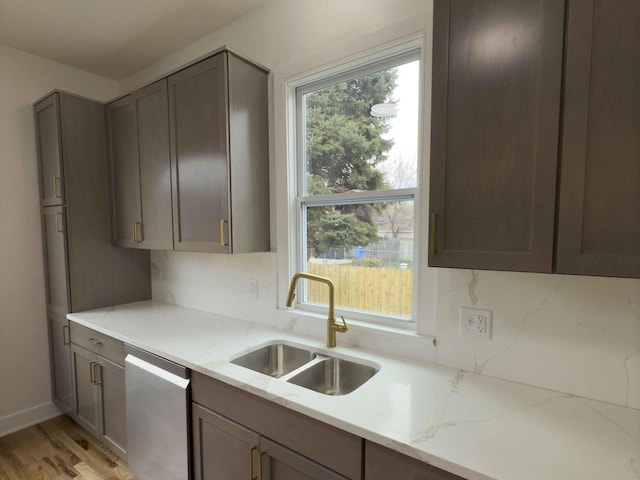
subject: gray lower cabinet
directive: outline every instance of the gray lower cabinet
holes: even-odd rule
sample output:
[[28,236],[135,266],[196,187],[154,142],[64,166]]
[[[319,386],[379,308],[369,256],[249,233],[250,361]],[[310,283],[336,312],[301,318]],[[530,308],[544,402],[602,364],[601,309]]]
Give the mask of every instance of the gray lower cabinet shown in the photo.
[[195,480],[215,480],[252,479],[257,477],[259,456],[259,435],[248,429],[193,402],[192,407],[192,424],[194,475]]
[[371,442],[367,441],[365,447],[365,480],[463,480],[463,478],[394,451]]
[[168,115],[167,81],[164,79],[106,105],[107,139],[111,181],[112,217],[112,236],[114,244],[124,247],[173,250],[172,207]]
[[70,413],[73,411],[74,401],[72,375],[69,326],[67,318],[51,313],[47,313],[49,330],[50,352],[51,375],[52,381],[52,398],[57,407],[64,413]]
[[332,480],[345,479],[360,480],[362,476],[362,439],[356,436],[198,373],[192,372],[193,423],[194,469],[196,480],[234,480],[240,478],[258,478],[276,480]]
[[75,395],[75,407],[71,416],[80,424],[126,461],[127,457],[126,436],[126,404],[124,358],[123,342],[104,336],[84,327],[71,323],[71,357],[73,386]]
[[96,437],[100,437],[99,428],[98,389],[96,388],[95,377],[95,371],[96,355],[82,348],[72,345],[71,352],[73,377],[73,385],[75,393],[75,408],[72,415],[79,424]]
[[261,478],[264,480],[347,480],[347,478],[317,463],[312,461],[296,452],[266,438],[260,437],[260,458]]
[[174,244],[176,250],[222,253],[243,253],[269,250],[269,185],[268,152],[267,72],[226,51],[191,66],[168,77],[169,101],[169,121],[171,150]]
[[193,456],[196,480],[233,480],[246,478],[264,480],[345,480],[345,477],[281,445],[214,412],[194,403],[192,410],[193,432]]

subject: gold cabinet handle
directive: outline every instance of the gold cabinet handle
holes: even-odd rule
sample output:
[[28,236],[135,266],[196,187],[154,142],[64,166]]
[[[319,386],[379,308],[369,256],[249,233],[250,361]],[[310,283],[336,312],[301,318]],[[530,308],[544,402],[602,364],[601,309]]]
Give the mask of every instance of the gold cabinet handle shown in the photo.
[[63,233],[62,222],[62,212],[56,212],[56,229],[58,233]]
[[224,227],[225,223],[228,223],[228,221],[223,219],[221,220],[220,221],[220,245],[223,246],[223,247],[228,245],[228,243],[225,243]]
[[253,467],[253,453],[255,452],[259,452],[258,447],[254,446],[249,451],[249,476],[250,474],[249,480],[254,480]]
[[69,326],[67,325],[63,325],[62,329],[63,341],[63,345],[69,345],[70,343]]
[[133,230],[134,242],[137,243],[141,243],[142,241],[141,234],[140,236],[138,230],[138,226],[139,224],[141,228],[141,223],[139,222],[133,222]]
[[95,385],[94,368],[94,364],[95,366],[96,362],[91,362],[89,366],[90,368],[90,382]]
[[435,254],[437,252],[436,249],[436,234],[437,218],[437,214],[432,212],[430,222],[430,245],[429,249],[431,254]]
[[258,480],[263,480],[263,459],[266,454],[267,456],[267,453],[265,452],[261,452],[259,456],[259,463],[258,476]]
[[61,196],[58,190],[58,184],[60,181],[60,177],[53,176],[52,179],[53,184],[54,196],[56,198],[61,198]]
[[[101,384],[101,380],[99,380],[98,375],[98,367],[101,367],[101,364],[98,362],[92,362],[93,366],[93,371],[94,383],[95,385],[99,385]],[[100,378],[101,376],[101,371],[100,373]]]
[[137,243],[136,232],[137,234],[136,229],[135,222],[131,222],[132,234],[132,239],[133,243]]
[[93,338],[89,338],[88,341],[97,346],[101,345],[103,344],[103,340],[98,339],[91,337]]

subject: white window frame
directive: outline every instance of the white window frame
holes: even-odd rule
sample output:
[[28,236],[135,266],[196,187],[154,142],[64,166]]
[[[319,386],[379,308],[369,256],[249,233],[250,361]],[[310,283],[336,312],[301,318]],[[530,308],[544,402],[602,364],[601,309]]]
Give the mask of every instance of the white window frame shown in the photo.
[[[354,192],[347,192],[339,194],[313,195],[306,195],[306,178],[304,161],[304,108],[303,95],[348,80],[417,60],[421,63],[421,73],[423,64],[422,42],[416,39],[390,50],[386,49],[343,64],[338,68],[320,70],[309,76],[302,77],[288,85],[292,89],[295,115],[290,130],[293,134],[290,139],[294,144],[289,146],[289,152],[295,152],[296,177],[295,200],[295,221],[293,226],[296,230],[294,249],[296,253],[293,268],[297,271],[304,271],[306,263],[306,232],[304,231],[306,210],[306,206],[342,205],[352,203],[373,203],[383,201],[413,201],[414,211],[412,317],[408,318],[370,311],[354,310],[336,306],[336,313],[344,316],[348,319],[395,328],[416,331],[419,312],[420,282],[421,267],[420,262],[420,192],[423,188],[421,171],[422,159],[421,143],[418,139],[417,152],[417,184],[416,188]],[[327,306],[301,302],[296,300],[296,309],[320,314],[326,313]],[[306,298],[306,282],[298,282],[296,299]],[[423,110],[419,109],[419,118]],[[420,117],[417,123],[422,124]]]

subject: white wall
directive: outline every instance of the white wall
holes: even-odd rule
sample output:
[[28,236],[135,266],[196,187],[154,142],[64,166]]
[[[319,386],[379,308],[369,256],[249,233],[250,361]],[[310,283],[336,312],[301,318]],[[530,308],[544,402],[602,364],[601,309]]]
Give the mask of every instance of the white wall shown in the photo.
[[119,93],[117,82],[29,54],[0,44],[0,275],[0,435],[27,422],[36,421],[55,411],[50,403],[50,386],[40,216],[34,124],[32,103],[53,89],[57,88],[100,100],[111,98]]
[[[633,407],[640,408],[640,280],[440,269],[429,273],[436,284],[436,348],[430,341],[395,333],[391,342],[385,335],[353,327],[351,334],[339,337],[355,344],[381,349],[469,371],[495,376]],[[289,254],[286,192],[288,175],[286,159],[284,78],[352,54],[358,49],[367,49],[417,31],[430,35],[431,1],[379,0],[323,1],[275,0],[259,10],[179,51],[122,82],[123,92],[148,82],[223,45],[246,55],[271,68],[273,85],[272,105],[272,190],[277,192],[272,199],[278,253],[256,254],[231,257],[196,253],[154,252],[151,260],[164,277],[153,279],[153,296],[160,300],[321,336],[325,330],[321,319],[288,313],[277,308],[285,294],[277,272]],[[493,340],[475,340],[458,336],[458,310],[460,306],[483,307],[494,311]],[[259,299],[249,298],[248,278],[259,279]],[[427,296],[430,286],[424,285],[420,295]],[[426,237],[421,246],[426,252]],[[423,316],[431,314],[424,308]]]

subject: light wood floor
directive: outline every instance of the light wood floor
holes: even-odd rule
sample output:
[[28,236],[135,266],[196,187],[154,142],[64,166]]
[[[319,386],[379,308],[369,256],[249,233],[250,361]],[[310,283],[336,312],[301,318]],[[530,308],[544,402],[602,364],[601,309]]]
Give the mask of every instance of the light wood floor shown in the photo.
[[119,462],[118,456],[104,446],[65,415],[0,438],[0,480],[135,480],[136,478],[126,467]]

